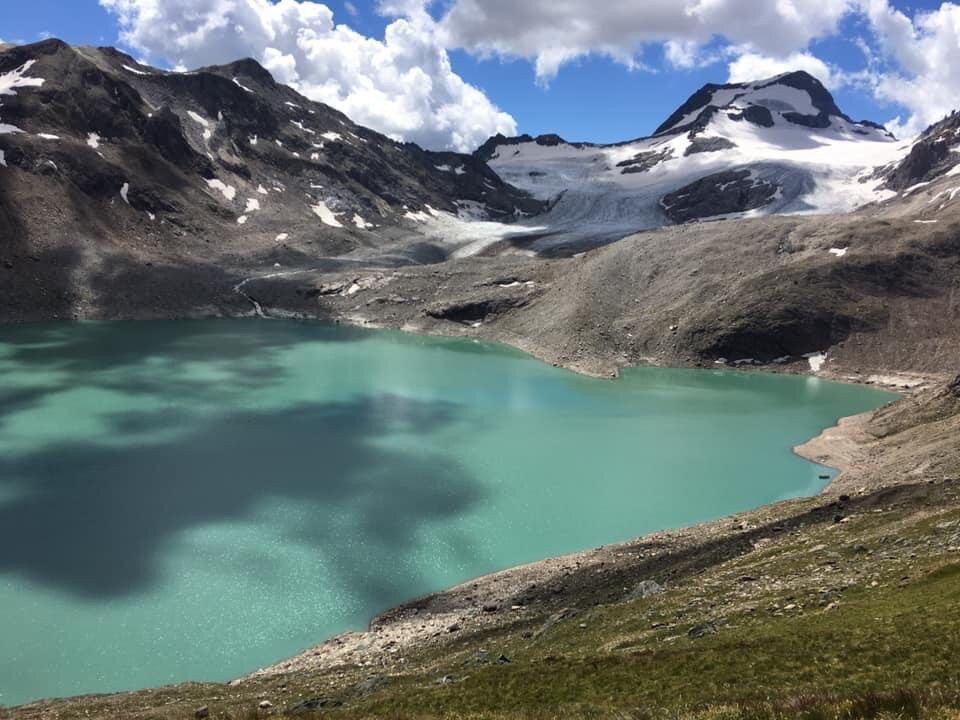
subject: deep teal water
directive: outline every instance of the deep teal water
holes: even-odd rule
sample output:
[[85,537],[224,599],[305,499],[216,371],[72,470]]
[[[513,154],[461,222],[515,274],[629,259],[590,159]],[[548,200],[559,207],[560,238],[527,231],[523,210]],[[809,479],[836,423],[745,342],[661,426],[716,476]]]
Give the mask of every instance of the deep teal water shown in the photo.
[[880,406],[890,394],[808,378],[714,371],[634,369],[615,382],[583,378],[496,345],[279,321],[212,320],[193,322],[48,324],[0,329],[0,704],[11,705],[43,697],[118,690],[185,680],[226,680],[294,653],[339,631],[365,627],[371,615],[402,601],[507,566],[634,537],[651,530],[686,525],[822,488],[824,469],[797,458],[790,449],[845,416]]

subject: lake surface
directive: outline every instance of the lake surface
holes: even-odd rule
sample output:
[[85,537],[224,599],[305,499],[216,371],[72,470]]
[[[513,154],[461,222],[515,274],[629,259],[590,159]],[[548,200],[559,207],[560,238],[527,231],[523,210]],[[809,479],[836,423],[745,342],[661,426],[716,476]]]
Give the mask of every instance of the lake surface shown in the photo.
[[845,416],[882,405],[891,394],[809,378],[713,371],[634,369],[615,382],[579,377],[498,345],[281,321],[215,320],[189,322],[69,323],[0,328],[0,704],[11,705],[43,697],[136,688],[185,680],[226,680],[283,658],[340,631],[365,627],[372,615],[405,600],[505,567],[713,518],[822,488],[825,469],[794,456],[790,449]]

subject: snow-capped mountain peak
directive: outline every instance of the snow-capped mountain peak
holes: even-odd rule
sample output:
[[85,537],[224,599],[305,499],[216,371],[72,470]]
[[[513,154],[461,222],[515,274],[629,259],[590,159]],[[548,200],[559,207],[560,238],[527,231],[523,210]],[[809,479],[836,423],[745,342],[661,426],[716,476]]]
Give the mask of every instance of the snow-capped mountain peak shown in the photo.
[[808,129],[829,130],[843,134],[854,134],[873,139],[894,140],[892,136],[880,125],[870,122],[854,122],[838,108],[832,96],[819,80],[804,71],[796,71],[754,82],[718,85],[708,84],[693,95],[654,132],[655,136],[685,132],[698,133],[706,130],[715,118],[724,117],[736,121],[741,121],[765,128],[792,126]]
[[539,225],[549,225],[555,232],[539,241],[541,251],[555,245],[568,246],[611,240],[636,231],[695,220],[791,213],[842,212],[893,195],[873,169],[899,159],[904,147],[879,124],[853,121],[837,107],[828,90],[807,72],[792,72],[756,82],[705,86],[689,98],[650,137],[611,145],[569,143],[555,135],[492,138],[477,153],[505,180],[552,204],[548,214],[537,218]]

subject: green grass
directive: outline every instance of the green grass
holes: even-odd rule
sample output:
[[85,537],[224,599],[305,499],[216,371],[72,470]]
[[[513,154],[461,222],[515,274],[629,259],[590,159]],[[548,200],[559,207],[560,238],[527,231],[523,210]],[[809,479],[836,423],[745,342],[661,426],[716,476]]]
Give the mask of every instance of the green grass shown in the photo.
[[[433,718],[511,720],[551,718],[607,718],[671,720],[913,718],[960,720],[960,557],[952,549],[957,530],[943,526],[960,518],[960,487],[944,484],[886,496],[885,504],[864,504],[849,524],[834,524],[832,511],[811,514],[815,501],[793,503],[788,511],[803,524],[772,536],[772,545],[737,554],[719,553],[714,564],[695,564],[672,579],[665,594],[632,602],[596,603],[608,594],[590,586],[563,599],[577,610],[544,629],[556,606],[513,617],[499,625],[447,636],[404,655],[407,662],[381,670],[353,667],[285,675],[246,682],[238,686],[186,685],[117,696],[83,698],[19,710],[10,717],[50,720],[89,718],[190,719],[198,707],[208,705],[211,718],[242,720],[285,718],[283,710],[311,697],[343,699],[344,707],[314,715],[335,718]],[[693,639],[687,631],[703,622],[715,621],[717,632]],[[379,673],[385,682],[369,692],[358,692],[357,684]],[[261,712],[256,704],[266,697],[276,706]],[[502,653],[510,663],[495,662]]]
[[518,653],[512,664],[448,669],[452,676],[468,674],[461,682],[441,686],[433,676],[405,678],[388,691],[353,708],[352,713],[375,715],[440,715],[455,710],[466,715],[484,713],[533,715],[551,707],[603,713],[640,711],[649,708],[695,708],[708,705],[747,705],[761,707],[773,697],[801,698],[828,695],[882,698],[889,688],[923,688],[925,692],[944,691],[950,699],[960,697],[960,565],[951,565],[907,586],[850,593],[835,610],[818,610],[792,617],[731,617],[715,634],[692,640],[683,632],[673,640],[662,638],[641,650],[596,654],[590,649],[628,627],[640,609],[631,605],[598,610],[590,614],[586,630],[573,620],[527,659]]

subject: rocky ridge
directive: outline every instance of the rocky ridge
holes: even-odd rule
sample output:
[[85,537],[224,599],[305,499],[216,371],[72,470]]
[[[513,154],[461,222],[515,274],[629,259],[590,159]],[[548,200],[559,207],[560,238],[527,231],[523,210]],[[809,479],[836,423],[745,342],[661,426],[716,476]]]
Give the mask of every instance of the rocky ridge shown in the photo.
[[[172,72],[144,66],[112,48],[73,48],[55,39],[0,51],[0,152],[0,229],[11,242],[0,250],[4,262],[14,262],[19,248],[53,245],[79,253],[82,246],[70,241],[78,232],[89,241],[133,253],[139,241],[168,246],[189,237],[193,247],[202,242],[222,254],[267,254],[285,249],[288,253],[338,256],[372,246],[391,245],[399,263],[441,257],[471,240],[471,223],[461,217],[510,221],[519,215],[536,213],[543,205],[504,183],[486,165],[469,155],[429,152],[414,145],[400,143],[356,125],[335,109],[310,101],[277,82],[253,59],[187,72]],[[431,224],[443,220],[447,238],[438,240]]]

